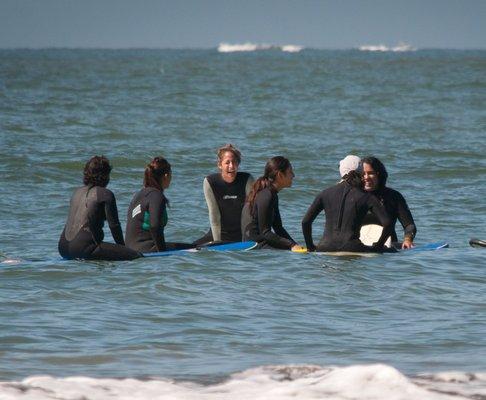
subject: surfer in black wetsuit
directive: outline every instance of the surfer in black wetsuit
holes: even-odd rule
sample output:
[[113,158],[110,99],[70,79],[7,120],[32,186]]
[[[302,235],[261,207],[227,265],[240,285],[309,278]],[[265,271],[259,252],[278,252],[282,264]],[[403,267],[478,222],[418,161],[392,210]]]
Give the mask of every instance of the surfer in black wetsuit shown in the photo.
[[254,180],[252,176],[245,172],[237,172],[241,161],[241,154],[239,150],[229,143],[218,150],[218,167],[221,173],[215,173],[208,176],[204,179],[203,185],[204,193],[209,213],[209,218],[211,227],[208,233],[193,243],[200,244],[211,242],[239,242],[242,240],[241,229],[241,214],[245,199],[249,193],[253,184]]
[[299,251],[304,249],[294,241],[283,227],[278,204],[278,192],[285,187],[291,187],[294,176],[293,170],[289,160],[281,156],[277,156],[270,159],[265,166],[264,175],[256,180],[248,197],[242,212],[242,216],[241,225],[243,240],[250,240],[258,242],[258,248],[272,248]]
[[[111,169],[108,159],[102,156],[94,156],[86,164],[84,168],[84,186],[75,190],[71,199],[68,219],[60,238],[58,246],[60,255],[66,259],[129,260],[139,258],[141,254],[125,246],[122,231],[119,220],[114,194],[106,188],[109,181],[109,176]],[[116,244],[103,242],[104,237],[103,228],[104,220],[108,221],[109,227]]]
[[[324,190],[317,196],[307,211],[302,221],[302,228],[308,251],[336,252],[340,251],[353,252],[384,252],[383,245],[390,232],[390,221],[384,209],[373,195],[361,191],[361,176],[359,172],[352,170],[343,176],[340,183]],[[384,228],[381,237],[373,246],[366,246],[359,240],[361,223],[369,209],[371,208]],[[325,225],[324,234],[319,244],[315,246],[312,237],[312,223],[323,209],[325,213]]]
[[167,243],[165,240],[164,229],[168,221],[167,210],[168,201],[164,194],[164,190],[170,186],[172,176],[171,167],[166,159],[162,157],[156,157],[145,167],[144,178],[144,188],[134,195],[128,209],[126,233],[126,242],[128,247],[142,253],[155,252],[170,250],[186,249],[193,246],[185,243]]
[[[412,215],[404,198],[399,192],[386,186],[388,174],[385,167],[381,161],[374,157],[367,157],[362,159],[364,190],[374,196],[384,207],[391,221],[391,230],[390,234],[392,243],[398,242],[395,226],[398,218],[404,229],[404,238],[402,243],[398,243],[398,247],[405,249],[413,248],[413,241],[417,231]],[[373,210],[368,213],[363,221],[363,225],[372,224],[381,224]]]

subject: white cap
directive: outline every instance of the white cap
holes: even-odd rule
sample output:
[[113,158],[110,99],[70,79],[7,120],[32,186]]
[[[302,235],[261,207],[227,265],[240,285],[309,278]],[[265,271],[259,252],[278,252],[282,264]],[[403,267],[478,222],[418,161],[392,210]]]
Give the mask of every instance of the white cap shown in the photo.
[[345,176],[347,174],[351,171],[359,169],[361,160],[360,157],[353,155],[349,155],[339,162],[339,169],[341,177]]

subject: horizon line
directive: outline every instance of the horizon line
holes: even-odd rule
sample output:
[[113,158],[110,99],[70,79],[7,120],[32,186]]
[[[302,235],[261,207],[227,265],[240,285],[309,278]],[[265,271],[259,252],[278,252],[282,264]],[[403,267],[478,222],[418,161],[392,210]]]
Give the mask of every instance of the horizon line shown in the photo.
[[[190,46],[184,47],[167,47],[145,46],[115,46],[111,47],[97,46],[16,46],[0,47],[0,51],[9,50],[191,50],[195,51],[200,50],[217,50],[219,46],[219,45],[208,47],[194,47]],[[479,51],[486,50],[486,47],[422,47],[417,47],[408,52],[430,50],[443,50],[466,51]],[[354,47],[315,47],[302,45],[298,45],[302,47],[302,51],[308,50],[329,51],[340,51],[360,50],[359,47],[364,46],[379,46],[377,45],[361,45]],[[276,49],[258,49],[260,50],[248,51],[250,52],[271,51]],[[280,47],[283,45],[269,45],[275,47]],[[254,44],[261,44],[259,43],[251,43]]]

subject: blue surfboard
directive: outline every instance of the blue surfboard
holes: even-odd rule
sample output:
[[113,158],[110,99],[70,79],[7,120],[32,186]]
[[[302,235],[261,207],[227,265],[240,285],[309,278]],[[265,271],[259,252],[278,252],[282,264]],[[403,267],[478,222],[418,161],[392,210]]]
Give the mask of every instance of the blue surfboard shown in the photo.
[[189,249],[177,250],[172,250],[163,252],[143,253],[143,257],[157,257],[175,255],[184,255],[202,251],[243,251],[250,250],[256,247],[257,243],[252,241],[248,241],[244,242],[240,242],[228,243],[218,245],[214,245],[201,247],[197,247]]
[[[186,255],[203,251],[247,251],[256,248],[257,243],[252,241],[247,241],[245,242],[239,242],[208,246],[191,248],[192,249],[172,250],[163,252],[143,253],[144,257],[162,257],[174,255]],[[405,250],[401,250],[399,251],[405,253],[412,252],[432,251],[449,247],[448,242],[435,242],[419,245],[417,245],[411,249]],[[349,253],[349,255],[363,254],[364,255],[373,255],[378,253]],[[342,255],[348,255],[348,251],[344,253]],[[341,255],[340,253],[335,253],[337,255]],[[335,254],[333,253],[326,253],[329,254]],[[326,254],[325,252],[320,254]]]
[[408,252],[412,251],[413,252],[428,251],[432,251],[450,247],[448,246],[450,245],[446,242],[436,242],[434,243],[429,243],[420,245],[416,245],[412,248],[407,250],[399,250],[402,252]]
[[256,248],[257,244],[256,242],[252,241],[244,241],[246,242],[225,243],[227,244],[215,245],[203,248],[209,251],[243,251],[250,250]]

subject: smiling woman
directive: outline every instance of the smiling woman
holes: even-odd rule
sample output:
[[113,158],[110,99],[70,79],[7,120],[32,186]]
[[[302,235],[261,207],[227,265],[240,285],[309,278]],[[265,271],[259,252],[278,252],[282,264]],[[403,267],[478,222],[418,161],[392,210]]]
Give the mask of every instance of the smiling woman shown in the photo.
[[[366,157],[362,159],[363,173],[363,183],[365,191],[375,196],[385,208],[387,213],[391,220],[391,241],[395,243],[395,247],[400,247],[404,249],[409,249],[413,247],[413,240],[417,231],[415,223],[406,201],[404,197],[397,191],[386,186],[388,173],[383,163],[375,157]],[[402,225],[404,230],[404,237],[403,242],[398,243],[398,238],[394,228],[398,219]],[[363,220],[363,225],[376,224],[382,225],[377,220],[375,213],[371,212]]]
[[208,233],[193,243],[198,244],[202,244],[214,241],[233,242],[238,242],[242,240],[241,233],[241,214],[245,199],[249,192],[253,184],[254,180],[252,176],[245,172],[238,172],[239,166],[241,162],[241,154],[239,150],[230,143],[218,149],[218,157],[217,166],[220,172],[209,175],[204,179],[203,185],[206,202],[208,207],[209,217],[211,227]]

